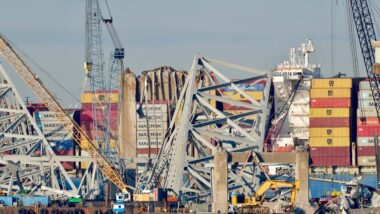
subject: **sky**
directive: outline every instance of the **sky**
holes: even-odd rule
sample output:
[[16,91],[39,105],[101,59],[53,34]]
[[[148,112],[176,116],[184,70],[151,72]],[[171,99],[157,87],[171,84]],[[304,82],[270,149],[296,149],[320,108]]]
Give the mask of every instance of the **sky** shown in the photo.
[[[306,39],[312,39],[316,47],[316,52],[310,61],[322,65],[322,72],[326,77],[340,72],[352,75],[352,66],[345,12],[345,1],[316,0],[289,0],[285,1],[275,0],[194,0],[190,1],[168,0],[109,0],[115,27],[126,50],[126,58],[124,64],[137,74],[164,65],[169,65],[177,69],[188,70],[196,53],[225,61],[265,70],[269,70],[279,63],[288,58],[288,48],[297,46]],[[35,0],[31,1],[21,0],[0,0],[0,33],[4,35],[68,89],[75,97],[70,96],[42,74],[41,78],[52,92],[68,107],[79,99],[79,89],[85,75],[83,70],[84,48],[85,0]],[[103,32],[105,59],[107,62],[113,46],[106,31]],[[23,97],[31,96],[31,92],[24,87],[14,74],[10,74],[16,83]],[[335,12],[334,19],[334,68],[332,64],[332,44],[331,11],[332,7]],[[229,76],[239,78],[230,72]],[[8,73],[12,71],[5,65]]]

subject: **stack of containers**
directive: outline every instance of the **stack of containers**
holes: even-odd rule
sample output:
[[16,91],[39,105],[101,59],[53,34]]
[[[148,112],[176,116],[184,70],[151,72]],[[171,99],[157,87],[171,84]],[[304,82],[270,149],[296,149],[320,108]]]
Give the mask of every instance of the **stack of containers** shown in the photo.
[[375,166],[375,154],[374,135],[376,131],[380,136],[380,125],[375,107],[375,105],[369,83],[366,79],[365,81],[360,81],[359,86],[358,99],[357,122],[357,146],[358,166]]
[[[168,107],[165,101],[155,101],[155,104],[142,104],[141,108],[143,113],[143,115],[136,114],[137,120],[136,128],[137,134],[137,143],[136,147],[137,151],[137,157],[154,157],[158,154],[164,139],[168,126]],[[137,104],[136,109],[139,109],[141,104]]]
[[312,166],[324,166],[328,167],[335,166],[351,166],[351,160],[350,155],[351,151],[350,128],[351,97],[352,79],[342,78],[338,79],[313,79],[312,81],[310,95],[310,137],[309,141],[311,162]]
[[309,124],[310,98],[309,94],[310,88],[310,80],[303,79],[299,86],[295,95],[292,103],[289,109],[288,119],[291,132],[293,137],[304,140],[309,140]]
[[[263,95],[263,91],[265,86],[265,80],[262,80],[258,81],[246,82],[237,84],[238,87],[244,90],[245,94],[246,93],[254,99],[258,101],[262,99]],[[233,100],[237,100],[245,102],[249,102],[247,99],[237,92],[230,86],[223,88],[223,95]],[[227,104],[228,103],[223,103],[223,111],[227,113],[234,114],[239,114],[251,111],[251,109],[239,106]],[[255,120],[256,115],[250,115],[252,116],[248,116],[245,118]]]
[[[36,122],[40,129],[44,134],[46,138],[52,147],[56,155],[71,156],[75,154],[74,141],[71,136],[63,127],[60,119],[58,118],[63,116],[59,113],[48,111],[34,111],[34,117]],[[66,170],[74,170],[74,162],[62,162],[63,166]]]
[[[84,92],[81,97],[82,104],[82,108],[80,116],[80,125],[82,130],[87,134],[90,139],[93,139],[95,132],[95,128],[93,122],[94,117],[93,116],[93,102],[95,102],[96,109],[98,121],[98,127],[103,126],[105,121],[106,116],[103,110],[104,103],[108,101],[110,102],[110,109],[109,118],[110,132],[113,133],[117,133],[118,110],[119,94],[117,90],[113,90],[111,91],[98,91],[94,94],[91,92]],[[110,138],[110,145],[111,149],[116,149],[116,143],[115,139]],[[86,169],[89,163],[83,162],[81,164],[82,169]],[[81,153],[82,156],[90,156],[87,152],[82,150]],[[98,134],[100,135],[105,134],[98,128]],[[83,142],[82,139],[82,145],[86,145],[87,142]],[[111,138],[113,135],[111,134]]]

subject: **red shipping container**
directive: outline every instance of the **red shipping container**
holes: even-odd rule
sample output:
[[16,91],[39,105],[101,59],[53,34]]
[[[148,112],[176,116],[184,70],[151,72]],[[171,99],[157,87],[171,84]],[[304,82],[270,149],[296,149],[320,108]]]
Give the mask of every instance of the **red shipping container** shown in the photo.
[[364,127],[358,126],[357,132],[357,136],[360,137],[373,137],[375,132],[377,132],[380,136],[380,126],[366,126]]
[[351,107],[351,98],[314,98],[310,100],[310,107],[313,108],[347,108]]
[[313,157],[339,157],[350,156],[350,147],[311,147],[310,150],[310,156]]
[[[80,128],[81,126],[82,130],[94,130],[94,127],[92,119],[91,121],[81,121]],[[109,123],[111,130],[116,130],[118,126],[117,125],[117,121],[114,120],[112,121],[113,120],[109,121]],[[103,127],[105,126],[105,122],[104,120],[99,123],[98,122],[98,127]]]
[[[83,121],[91,121],[93,120],[92,115],[93,115],[91,111],[82,111],[80,115],[80,120]],[[109,115],[111,120],[116,120],[117,116],[118,118],[118,113],[117,111],[113,111],[109,113],[111,114]],[[105,118],[105,114],[101,112],[99,112],[98,117],[99,119],[104,120]]]
[[[360,146],[358,147],[357,148],[357,155],[360,156],[375,156],[375,147],[373,146],[363,146],[365,147]],[[380,148],[379,151],[380,153]]]
[[312,157],[311,160],[311,166],[350,166],[351,164],[351,160],[350,156],[345,156],[347,157]]
[[158,154],[160,149],[158,148],[149,148],[151,149],[147,148],[137,148],[137,154]]
[[312,128],[323,127],[349,127],[350,125],[350,118],[346,117],[343,118],[339,117],[340,118],[310,118],[310,125],[308,125]]
[[364,122],[361,121],[360,114],[358,114],[357,117],[358,117],[357,120],[357,126],[359,127],[376,126],[380,126],[380,123],[378,118],[376,117],[364,117]]
[[[223,110],[253,110],[245,107],[244,107],[236,105],[232,105],[227,103],[223,103]],[[251,103],[249,100],[239,100],[240,102]]]
[[286,147],[282,146],[282,147],[277,146],[273,146],[272,151],[273,152],[292,152],[294,150],[294,146],[284,146]]
[[[72,156],[74,155],[74,151],[73,149],[67,150],[63,150],[63,149],[61,150],[56,150],[55,153],[56,155],[63,156]],[[73,170],[74,168],[74,162],[62,161],[61,162],[61,163],[63,166],[65,170]]]
[[[93,107],[91,103],[82,103],[82,111],[89,111],[91,112],[93,108]],[[118,109],[118,104],[116,103],[111,103],[110,106],[110,110],[113,111],[117,111]],[[95,108],[97,109],[101,109],[103,107],[99,105]]]

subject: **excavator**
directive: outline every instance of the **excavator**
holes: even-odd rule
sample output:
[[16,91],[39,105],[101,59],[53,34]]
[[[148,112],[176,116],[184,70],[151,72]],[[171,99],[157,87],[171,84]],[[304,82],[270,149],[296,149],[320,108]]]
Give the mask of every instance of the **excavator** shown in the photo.
[[232,206],[236,207],[242,210],[248,209],[252,211],[258,209],[256,208],[264,209],[259,206],[262,206],[268,190],[273,190],[290,189],[291,194],[290,201],[288,208],[293,208],[296,197],[298,193],[299,187],[299,181],[292,182],[283,180],[275,180],[269,179],[264,182],[261,185],[253,196],[245,196],[243,201],[241,196],[233,195],[231,199],[231,202]]

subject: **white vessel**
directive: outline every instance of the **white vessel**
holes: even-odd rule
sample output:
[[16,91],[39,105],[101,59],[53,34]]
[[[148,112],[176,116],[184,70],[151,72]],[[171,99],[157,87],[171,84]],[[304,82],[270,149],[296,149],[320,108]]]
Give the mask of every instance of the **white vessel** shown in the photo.
[[[306,40],[306,42],[301,44],[298,48],[290,48],[289,53],[289,60],[285,61],[277,66],[274,70],[273,81],[275,97],[274,104],[275,113],[280,113],[282,108],[294,90],[300,80],[295,96],[283,124],[281,129],[273,146],[273,151],[287,151],[294,147],[294,142],[307,143],[309,136],[309,107],[310,98],[309,94],[310,86],[310,80],[315,77],[320,77],[320,65],[310,63],[310,57],[315,51],[315,47],[311,40]],[[284,148],[285,144],[288,148]]]

